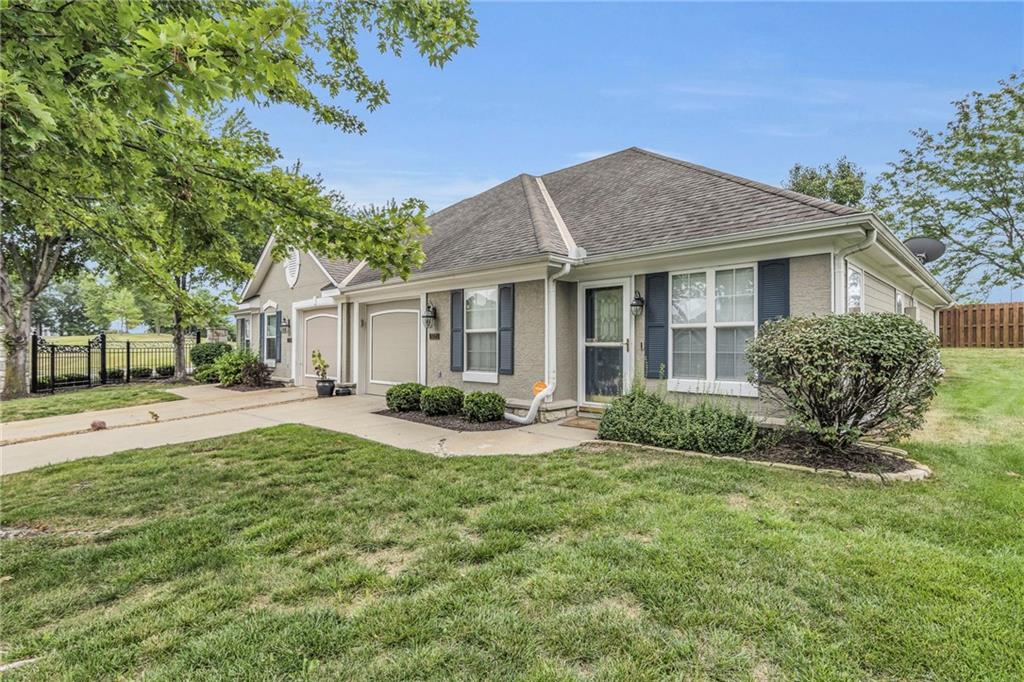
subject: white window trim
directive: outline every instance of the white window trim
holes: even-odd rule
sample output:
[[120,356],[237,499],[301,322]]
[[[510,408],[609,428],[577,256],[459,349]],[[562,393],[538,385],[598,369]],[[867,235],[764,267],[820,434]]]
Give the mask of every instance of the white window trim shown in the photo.
[[[276,315],[278,311],[275,309],[264,308],[264,317],[262,333],[263,341],[261,352],[261,360],[271,368],[276,368],[277,364],[276,355],[276,347],[274,358],[268,357],[267,350],[267,343],[269,339],[274,338],[277,344],[280,344],[280,339],[277,333],[276,320]],[[273,329],[275,334],[272,338],[268,329]],[[273,325],[267,326],[271,320],[275,320]]]
[[252,318],[249,316],[239,318],[244,331],[242,338],[243,347],[250,350],[252,346],[252,333],[251,326]]
[[[758,331],[757,317],[758,303],[758,269],[756,263],[738,263],[670,272],[667,278],[668,330],[667,387],[669,391],[691,393],[754,397],[759,395],[757,387],[747,381],[673,378],[673,329],[706,329],[706,377],[714,377],[717,370],[716,364],[717,330],[727,328],[752,327],[755,338]],[[752,268],[753,276],[753,321],[740,321],[718,322],[715,313],[715,272],[721,270],[734,270]],[[705,274],[706,290],[706,320],[702,323],[672,323],[672,282],[674,275]]]
[[[464,382],[498,384],[498,330],[497,317],[500,313],[497,306],[500,306],[499,291],[498,286],[492,287],[480,287],[464,290],[463,303],[463,367],[462,378]],[[495,371],[468,370],[468,338],[470,334],[493,334],[495,339]],[[494,298],[496,305],[496,324],[494,328],[478,329],[470,330],[468,326],[468,303],[473,294],[480,292],[494,292]]]

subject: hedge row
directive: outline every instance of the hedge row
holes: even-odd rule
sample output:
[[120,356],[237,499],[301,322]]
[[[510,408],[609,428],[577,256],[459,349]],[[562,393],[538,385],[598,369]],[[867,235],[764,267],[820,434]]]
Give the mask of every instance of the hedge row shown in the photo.
[[459,389],[448,386],[426,387],[418,383],[410,382],[393,386],[386,392],[386,402],[389,409],[397,412],[420,411],[432,416],[462,414],[471,421],[476,422],[496,421],[503,418],[507,403],[503,396],[492,392],[472,392],[465,394]]

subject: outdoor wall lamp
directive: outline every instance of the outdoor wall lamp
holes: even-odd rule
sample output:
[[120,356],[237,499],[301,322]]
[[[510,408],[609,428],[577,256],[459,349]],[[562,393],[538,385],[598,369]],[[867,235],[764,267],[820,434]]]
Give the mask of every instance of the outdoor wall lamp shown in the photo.
[[635,294],[630,306],[631,311],[634,317],[639,317],[643,311],[645,304],[644,298],[640,295],[639,291],[635,291]]
[[282,331],[287,332],[290,328],[290,322],[289,318],[282,316],[281,325]]
[[427,304],[421,316],[424,327],[430,329],[437,318],[437,314],[436,307],[430,304]]

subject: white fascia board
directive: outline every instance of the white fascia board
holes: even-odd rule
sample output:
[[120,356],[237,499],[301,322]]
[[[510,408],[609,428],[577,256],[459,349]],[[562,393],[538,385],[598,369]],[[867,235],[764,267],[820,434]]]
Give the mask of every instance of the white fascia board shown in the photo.
[[366,265],[365,259],[357,264],[353,269],[343,280],[338,286],[340,288],[346,288],[354,278]]
[[421,293],[463,288],[470,286],[491,286],[510,282],[545,279],[550,259],[546,256],[536,256],[524,260],[507,262],[498,267],[477,267],[446,271],[411,277],[409,281],[393,280],[383,283],[369,283],[347,288],[342,291],[343,300],[367,302],[417,296]]
[[245,300],[253,295],[250,289],[255,282],[262,279],[261,274],[266,260],[271,252],[275,239],[272,234],[267,241],[254,267],[253,274],[246,283],[239,297],[240,300]]
[[956,301],[952,296],[934,276],[892,231],[876,216],[872,213],[871,218],[872,226],[878,230],[879,245],[886,250],[891,257],[898,262],[935,294],[937,298],[948,305]]
[[312,250],[308,250],[307,253],[310,258],[316,263],[324,275],[333,286],[338,287],[339,283],[334,279],[326,269],[321,262],[319,258]]

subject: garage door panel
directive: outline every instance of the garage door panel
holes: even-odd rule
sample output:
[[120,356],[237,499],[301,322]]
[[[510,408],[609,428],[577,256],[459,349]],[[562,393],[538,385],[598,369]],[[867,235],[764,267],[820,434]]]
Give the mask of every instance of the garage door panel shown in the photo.
[[303,383],[311,385],[316,381],[312,360],[313,351],[319,350],[328,365],[328,377],[337,380],[339,368],[338,349],[338,319],[335,309],[319,311],[311,311],[304,314],[303,341]]
[[370,390],[375,393],[382,393],[391,385],[399,383],[416,381],[418,377],[418,311],[402,310],[392,310],[372,314],[370,318],[370,345],[369,374]]

